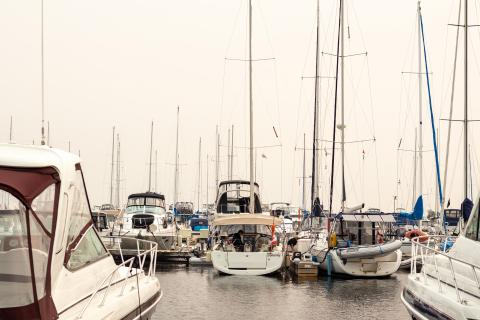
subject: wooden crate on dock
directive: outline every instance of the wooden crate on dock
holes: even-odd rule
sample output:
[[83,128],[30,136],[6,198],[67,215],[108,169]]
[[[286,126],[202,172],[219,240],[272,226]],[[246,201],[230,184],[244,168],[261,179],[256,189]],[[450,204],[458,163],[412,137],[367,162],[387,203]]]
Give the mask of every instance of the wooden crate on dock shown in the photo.
[[318,276],[318,263],[310,261],[292,261],[290,267],[293,270],[294,274],[300,277],[306,276],[310,277],[314,277]]

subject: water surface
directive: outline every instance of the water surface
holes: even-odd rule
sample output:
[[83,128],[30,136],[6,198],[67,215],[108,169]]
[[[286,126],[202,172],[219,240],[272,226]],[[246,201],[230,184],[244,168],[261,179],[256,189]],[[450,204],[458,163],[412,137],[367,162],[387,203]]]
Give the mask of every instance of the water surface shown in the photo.
[[153,319],[179,319],[183,320],[194,319],[224,320],[249,319],[271,320],[338,319],[410,319],[400,300],[400,294],[408,273],[400,271],[391,277],[383,279],[329,279],[325,277],[313,280],[296,280],[286,275],[253,277],[220,275],[211,267],[192,267],[187,268],[183,267],[165,268],[159,270],[157,276],[160,280],[164,295],[158,306]]

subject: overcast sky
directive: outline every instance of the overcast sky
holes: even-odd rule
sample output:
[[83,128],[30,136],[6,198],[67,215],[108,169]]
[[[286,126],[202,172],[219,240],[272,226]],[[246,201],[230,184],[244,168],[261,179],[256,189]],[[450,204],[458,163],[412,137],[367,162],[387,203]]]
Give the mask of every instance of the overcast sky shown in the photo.
[[[218,124],[221,136],[220,180],[227,178],[227,129],[234,124],[234,178],[248,178],[248,101],[247,64],[241,60],[247,58],[247,0],[149,0],[79,1],[45,0],[45,115],[50,124],[50,146],[67,150],[70,141],[72,152],[80,152],[91,202],[98,205],[109,201],[112,127],[121,135],[121,196],[124,203],[129,193],[147,191],[150,123],[155,122],[153,150],[158,150],[157,191],[164,193],[168,202],[173,201],[173,164],[175,157],[176,106],[180,105],[180,200],[197,202],[198,142],[202,136],[202,202],[206,201],[208,156],[208,200],[212,203],[215,193],[215,129]],[[351,206],[364,202],[368,206],[391,210],[398,183],[399,206],[411,208],[413,195],[413,152],[396,152],[401,137],[403,149],[414,149],[414,131],[418,124],[418,78],[404,71],[417,71],[417,2],[413,0],[347,0],[346,23],[348,30],[345,54],[369,53],[345,59],[345,106],[346,142],[365,141],[347,144],[346,167],[347,204]],[[254,62],[254,119],[255,145],[265,147],[258,149],[257,174],[263,202],[286,201],[296,205],[301,203],[302,150],[304,132],[307,140],[307,175],[311,172],[313,96],[313,78],[303,78],[314,75],[315,0],[253,0],[253,54],[256,59],[273,59]],[[10,115],[13,119],[13,139],[16,143],[39,144],[41,116],[40,0],[5,0],[0,2],[0,113],[1,117],[0,140],[8,142]],[[436,122],[448,116],[456,28],[446,26],[457,21],[458,0],[424,0],[422,4]],[[321,74],[327,77],[334,75],[335,59],[327,53],[335,52],[337,0],[321,0]],[[447,194],[455,207],[463,197],[463,174],[460,124],[454,122]],[[435,184],[433,148],[426,92],[424,90],[424,191],[429,209],[434,206]],[[472,28],[470,32],[470,95],[471,119],[478,119],[478,89],[480,29]],[[325,77],[321,82],[321,139],[330,141],[332,136],[334,80]],[[462,48],[459,53],[454,118],[463,118],[463,52]],[[322,199],[327,200],[332,145],[322,142]],[[471,124],[473,194],[477,192],[478,181],[475,136],[478,124]],[[446,123],[440,122],[440,158],[445,159]],[[338,207],[340,186],[339,165],[336,161],[334,206]],[[471,0],[469,22],[478,24],[478,0]]]

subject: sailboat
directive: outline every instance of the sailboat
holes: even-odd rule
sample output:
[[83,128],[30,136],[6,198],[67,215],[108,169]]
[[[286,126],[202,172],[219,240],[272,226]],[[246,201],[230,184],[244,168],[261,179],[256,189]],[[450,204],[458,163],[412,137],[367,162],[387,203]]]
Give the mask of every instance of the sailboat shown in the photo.
[[[397,271],[400,265],[402,254],[400,250],[401,242],[398,240],[384,241],[381,231],[384,227],[395,222],[393,215],[383,214],[377,210],[362,212],[363,204],[358,205],[350,208],[346,207],[345,182],[344,172],[345,164],[345,151],[344,94],[344,35],[345,31],[344,24],[344,0],[339,0],[339,7],[337,49],[337,58],[334,120],[332,146],[332,159],[329,213],[333,222],[329,227],[328,250],[324,249],[317,256],[321,269],[326,271],[328,275],[341,274],[356,277],[382,277],[390,275]],[[341,177],[342,189],[341,212],[332,216],[332,208],[335,150],[335,134],[337,129],[341,132]],[[341,123],[337,125],[336,111],[339,95],[341,100]],[[340,92],[338,95],[338,87],[340,87]],[[341,82],[339,83],[339,73]]]
[[276,272],[282,267],[284,260],[284,252],[282,244],[275,230],[282,222],[279,218],[261,214],[262,209],[259,194],[259,186],[254,180],[253,104],[252,83],[252,1],[248,0],[249,48],[249,92],[250,126],[249,139],[250,181],[232,180],[219,183],[217,197],[217,213],[212,221],[213,237],[213,248],[211,254],[212,263],[215,269],[224,274],[237,275],[264,275]]
[[[416,319],[480,319],[480,257],[478,253],[480,249],[480,194],[476,199],[476,203],[466,225],[462,230],[460,235],[452,245],[452,239],[449,235],[428,237],[437,244],[433,247],[424,245],[417,239],[412,240],[412,268],[401,296],[402,301],[410,315]],[[464,116],[464,153],[465,157],[464,168],[464,191],[467,200],[468,190],[468,148],[468,31],[469,27],[468,20],[468,0],[464,0],[463,4],[464,14],[464,61]],[[417,260],[422,260],[422,270],[418,271],[415,264]],[[458,20],[460,21],[461,5],[460,1]],[[451,246],[447,252],[444,248]],[[458,30],[457,32],[457,45],[458,43]]]

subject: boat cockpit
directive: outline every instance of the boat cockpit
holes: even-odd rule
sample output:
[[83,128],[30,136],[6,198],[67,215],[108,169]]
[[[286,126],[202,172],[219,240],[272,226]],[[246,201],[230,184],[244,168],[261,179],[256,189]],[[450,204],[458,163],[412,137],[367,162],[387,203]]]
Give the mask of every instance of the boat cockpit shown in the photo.
[[213,233],[221,250],[229,252],[267,252],[271,251],[272,247],[276,242],[277,236],[272,234],[272,226],[264,225],[254,225],[248,224],[246,225],[224,225],[215,227]]

